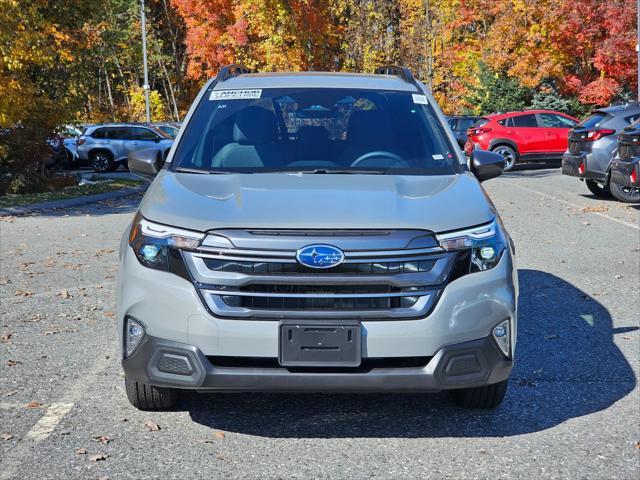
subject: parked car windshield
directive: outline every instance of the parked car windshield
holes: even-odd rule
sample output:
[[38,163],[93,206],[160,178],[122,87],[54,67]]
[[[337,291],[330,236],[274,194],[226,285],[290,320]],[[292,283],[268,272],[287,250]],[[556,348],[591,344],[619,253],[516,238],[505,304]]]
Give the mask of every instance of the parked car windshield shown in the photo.
[[209,90],[200,102],[183,135],[172,161],[172,169],[251,173],[272,172],[355,173],[446,175],[461,171],[461,165],[432,107],[425,96],[403,91],[335,89],[317,89],[300,89]]

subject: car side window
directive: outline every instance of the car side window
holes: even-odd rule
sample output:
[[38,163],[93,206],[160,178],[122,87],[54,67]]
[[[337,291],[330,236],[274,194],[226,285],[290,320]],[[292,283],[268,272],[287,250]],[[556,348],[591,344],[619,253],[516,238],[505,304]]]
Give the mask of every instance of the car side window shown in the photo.
[[91,137],[99,139],[102,139],[107,138],[107,129],[103,128],[100,128],[96,130],[91,134]]
[[535,115],[531,114],[523,115],[512,117],[511,119],[515,127],[536,127],[538,126]]
[[132,127],[131,130],[131,136],[133,140],[148,141],[154,141],[159,137],[155,133],[148,129],[141,127]]
[[115,140],[127,140],[130,138],[128,128],[120,127],[115,127],[113,128],[109,128],[107,132],[107,138]]
[[572,120],[568,118],[559,115],[553,114],[540,114],[541,126],[548,128],[570,128],[574,127],[576,123]]
[[461,131],[465,131],[469,129],[475,122],[475,120],[473,119],[460,119],[459,122],[459,130]]
[[449,125],[452,130],[455,130],[456,128],[457,119],[449,119],[448,122]]

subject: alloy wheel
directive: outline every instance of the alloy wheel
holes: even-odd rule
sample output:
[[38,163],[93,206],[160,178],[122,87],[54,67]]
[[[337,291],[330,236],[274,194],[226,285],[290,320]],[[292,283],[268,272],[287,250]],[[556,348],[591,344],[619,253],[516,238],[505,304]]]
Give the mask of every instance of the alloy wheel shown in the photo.
[[515,164],[517,155],[515,151],[511,147],[502,145],[493,149],[493,152],[502,155],[505,159],[505,164],[504,171],[508,171],[512,169]]

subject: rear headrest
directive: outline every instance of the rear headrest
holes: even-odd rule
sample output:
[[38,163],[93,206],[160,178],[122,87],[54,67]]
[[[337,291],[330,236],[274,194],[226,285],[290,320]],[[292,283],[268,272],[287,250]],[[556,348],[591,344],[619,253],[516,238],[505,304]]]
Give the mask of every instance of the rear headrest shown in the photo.
[[298,129],[297,135],[298,139],[303,141],[308,140],[328,140],[329,134],[326,128],[321,126],[304,126]]
[[379,110],[357,110],[352,112],[349,120],[347,134],[347,141],[351,144],[380,145],[387,145],[392,143],[393,137],[393,132],[391,123],[388,115]]
[[245,144],[257,144],[264,143],[276,140],[278,131],[276,118],[273,112],[257,106],[251,106],[243,109],[237,114],[233,132],[233,140],[238,143]]

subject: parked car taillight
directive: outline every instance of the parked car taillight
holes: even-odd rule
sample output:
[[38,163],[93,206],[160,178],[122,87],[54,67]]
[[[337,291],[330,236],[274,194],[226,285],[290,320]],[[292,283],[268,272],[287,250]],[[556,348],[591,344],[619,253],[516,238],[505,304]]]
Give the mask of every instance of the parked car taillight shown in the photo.
[[76,145],[81,145],[85,143],[86,141],[86,139],[81,137],[81,138],[76,139]]
[[611,129],[599,129],[601,130],[597,130],[589,131],[585,139],[587,141],[595,141],[600,139],[605,136],[611,135],[615,133],[615,130]]
[[491,131],[492,129],[488,127],[479,127],[477,128],[472,128],[467,131],[468,135],[472,135],[477,136]]

